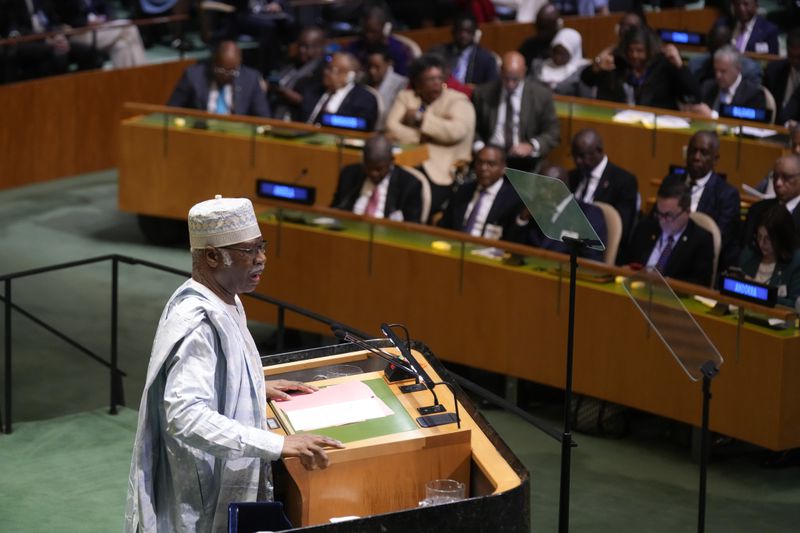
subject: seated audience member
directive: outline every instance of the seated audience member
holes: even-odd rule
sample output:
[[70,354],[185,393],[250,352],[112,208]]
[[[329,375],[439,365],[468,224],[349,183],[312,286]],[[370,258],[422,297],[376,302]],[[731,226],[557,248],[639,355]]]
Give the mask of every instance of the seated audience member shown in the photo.
[[[505,240],[558,252],[565,253],[570,253],[569,247],[563,242],[546,237],[528,209],[524,205],[514,223],[510,225],[506,233]],[[608,234],[604,216],[600,208],[592,204],[576,199],[579,206],[602,242],[606,243]],[[568,175],[566,169],[558,165],[547,164],[541,170],[541,174],[547,176],[559,179],[568,185]],[[604,256],[603,252],[588,248],[581,248],[578,256],[598,261],[603,261]]]
[[658,190],[653,216],[644,218],[638,223],[628,247],[627,262],[655,268],[665,276],[708,287],[712,282],[713,260],[713,239],[709,232],[695,224],[690,218],[691,195],[688,187],[681,182],[672,180],[663,182]]
[[[36,77],[66,73],[71,63],[77,62],[79,69],[87,69],[96,67],[94,55],[90,47],[71,43],[64,35],[60,34],[46,39],[20,43],[5,48],[0,55],[1,60],[5,65],[1,64],[0,79],[7,76],[9,82]],[[0,0],[0,38],[11,38],[55,31],[61,29],[61,21],[52,1],[42,0],[30,4],[27,0]]]
[[342,169],[331,206],[335,208],[350,211],[356,214],[409,222],[420,222],[422,207],[422,189],[420,181],[411,174],[394,164],[391,142],[381,134],[367,139],[363,151],[363,163],[348,165]]
[[186,69],[167,103],[168,106],[198,109],[212,113],[270,117],[270,112],[261,75],[255,70],[241,65],[241,51],[233,41],[221,41],[213,56],[213,60],[195,64]]
[[686,175],[668,175],[664,181],[675,180],[682,182],[689,187],[691,196],[690,212],[701,212],[710,216],[716,222],[721,234],[721,248],[719,260],[719,271],[724,270],[727,266],[735,263],[739,254],[739,241],[740,196],[738,190],[726,182],[723,177],[714,171],[714,167],[719,158],[719,139],[714,131],[698,131],[690,139],[686,153]]
[[471,85],[478,85],[496,79],[498,75],[498,70],[494,55],[489,51],[479,45],[476,41],[477,24],[474,18],[468,14],[461,14],[454,21],[452,30],[453,42],[434,47],[428,52],[439,55],[444,58],[453,78],[457,79],[461,83]]
[[475,180],[464,184],[455,192],[438,224],[439,226],[468,233],[473,236],[491,238],[502,238],[504,230],[511,224],[519,212],[522,204],[519,196],[509,181],[504,178],[505,158],[503,149],[497,146],[487,145],[477,152],[474,160]]
[[[707,53],[699,54],[689,59],[687,66],[700,87],[708,80],[715,80],[714,61],[714,53],[721,48],[730,44],[732,33],[731,27],[723,24],[715,24],[706,36]],[[745,56],[741,56],[741,71],[743,78],[757,84],[761,84],[761,64],[757,61]]]
[[587,86],[596,88],[598,99],[627,103],[626,104],[677,109],[679,103],[686,102],[695,103],[698,99],[698,88],[688,69],[684,66],[677,48],[670,43],[660,48],[660,40],[646,27],[635,27],[628,30],[622,37],[620,48],[622,58],[615,58],[613,48],[607,48],[598,55],[591,66],[584,69],[581,74],[581,79]]
[[361,118],[366,121],[366,131],[374,130],[378,117],[379,111],[377,98],[368,90],[356,82],[359,66],[355,58],[351,54],[339,52],[333,55],[326,64],[323,71],[323,82],[321,88],[313,88],[304,94],[301,106],[304,121],[310,124],[321,124],[324,114],[334,114]]
[[297,52],[293,61],[280,70],[271,79],[269,90],[275,118],[297,121],[301,120],[303,95],[306,92],[321,92],[323,72],[325,64],[325,48],[326,40],[324,31],[318,27],[309,27],[302,30],[297,41]]
[[535,59],[545,59],[549,57],[551,48],[551,43],[558,31],[563,25],[560,13],[556,7],[550,3],[545,3],[538,12],[535,23],[536,31],[534,35],[523,42],[518,50],[524,57],[526,66],[530,66]]
[[569,96],[592,97],[592,91],[580,81],[580,72],[589,62],[583,57],[582,48],[582,39],[580,33],[570,28],[562,28],[556,35],[552,42],[551,53],[549,59],[534,59],[533,64],[533,74],[536,79],[547,86],[556,93]]
[[778,303],[794,308],[800,293],[800,255],[797,228],[787,210],[779,205],[773,205],[765,210],[756,228],[755,241],[744,248],[738,265],[748,278],[760,283],[776,286],[778,294]]
[[797,230],[800,231],[800,209],[798,205],[800,201],[800,155],[790,154],[778,158],[773,166],[772,179],[776,197],[760,201],[752,205],[748,211],[744,227],[742,244],[746,246],[753,242],[754,236],[760,221],[767,209],[775,205],[783,206],[791,216]]
[[779,51],[778,37],[779,31],[776,26],[758,14],[758,0],[733,0],[733,7],[734,19],[729,23],[734,30],[730,43],[741,53],[750,52],[778,55]]
[[378,92],[382,105],[382,111],[375,129],[380,131],[384,129],[386,117],[398,94],[407,87],[409,79],[394,72],[390,53],[386,46],[382,45],[368,52],[366,70],[366,83]]
[[622,254],[635,222],[637,210],[638,180],[633,174],[610,162],[604,150],[602,137],[593,129],[584,129],[577,133],[572,141],[571,154],[576,168],[569,172],[569,187],[577,200],[588,203],[599,201],[612,205],[620,215],[622,222],[622,238],[620,244],[620,254]]
[[409,74],[410,88],[400,92],[388,114],[386,122],[387,135],[396,142],[407,144],[423,143],[427,146],[429,158],[420,166],[431,184],[431,215],[435,214],[450,194],[454,180],[454,167],[456,163],[470,160],[473,137],[475,129],[475,111],[469,99],[464,95],[447,87],[444,83],[444,64],[435,56],[425,55],[413,61]]
[[345,51],[354,55],[361,64],[365,64],[368,51],[380,45],[387,46],[391,54],[394,70],[401,75],[407,75],[412,56],[411,52],[406,45],[391,35],[391,24],[387,10],[380,6],[371,6],[364,13],[361,20],[361,32],[360,36],[346,45]]
[[[765,198],[775,198],[775,191],[772,178],[772,172],[771,170],[755,187],[757,191],[762,192]],[[789,133],[789,140],[788,144],[789,152],[796,155],[800,155],[800,125],[796,124],[791,126]]]
[[778,111],[776,123],[785,124],[791,120],[796,122],[800,113],[800,91],[796,90],[800,87],[800,28],[795,28],[787,34],[786,40],[787,52],[787,58],[771,62],[766,66],[764,74],[764,85],[774,97]]
[[292,9],[289,0],[224,0],[224,2],[233,5],[236,11],[227,20],[227,25],[221,32],[226,39],[237,40],[240,35],[248,35],[253,37],[259,44],[258,68],[263,72],[267,73],[277,68],[281,63],[283,55],[282,50],[282,41],[288,42],[292,37],[288,37],[295,22]]
[[[71,42],[94,47],[101,52],[108,53],[115,68],[124,68],[138,66],[146,63],[144,45],[137,26],[133,25],[106,28],[70,36]],[[59,9],[63,22],[74,28],[81,27],[99,25],[114,19],[113,11],[107,0],[60,0]]]
[[522,55],[512,51],[503,56],[500,79],[487,83],[476,88],[473,95],[473,102],[476,112],[476,131],[474,151],[487,144],[505,147],[509,166],[526,171],[533,170],[540,159],[545,156],[560,142],[560,128],[551,93],[548,88],[531,78],[526,78],[526,66]]
[[735,105],[762,109],[766,108],[766,99],[761,86],[749,80],[744,79],[741,72],[741,55],[734,47],[727,45],[714,52],[714,64],[715,80],[706,80],[701,89],[701,104],[690,106],[693,111],[710,116],[717,116],[724,105]]

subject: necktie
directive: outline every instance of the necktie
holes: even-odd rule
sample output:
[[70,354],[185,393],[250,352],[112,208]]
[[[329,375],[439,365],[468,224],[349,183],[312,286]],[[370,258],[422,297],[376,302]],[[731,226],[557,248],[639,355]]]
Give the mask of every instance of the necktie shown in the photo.
[[586,203],[590,203],[592,200],[589,193],[591,174],[584,175],[583,184],[583,190],[581,196],[581,200]]
[[515,117],[511,93],[507,93],[506,98],[506,107],[504,129],[504,139],[506,151],[515,144],[515,141],[513,133],[514,129],[514,117]]
[[228,114],[228,108],[227,104],[225,100],[225,92],[224,86],[219,89],[216,104],[216,108],[215,112],[218,114]]
[[746,43],[744,42],[745,32],[746,34],[746,29],[743,25],[743,27],[741,27],[741,32],[737,38],[736,41],[735,46],[740,52],[744,52],[744,50]]
[[328,102],[332,95],[332,94],[326,92],[320,99],[317,107],[307,121],[310,125],[316,122],[318,117],[324,112]]
[[486,190],[484,189],[480,191],[480,192],[477,200],[474,205],[472,210],[467,220],[464,224],[464,231],[468,233],[472,233],[473,228],[476,222],[478,213],[479,212],[484,198],[486,194]]
[[655,266],[658,271],[663,274],[672,251],[674,244],[674,238],[671,234],[667,240],[666,244],[662,250],[658,260]]
[[379,189],[377,185],[373,189],[372,193],[369,199],[366,209],[365,214],[369,216],[374,217],[377,211],[379,203]]

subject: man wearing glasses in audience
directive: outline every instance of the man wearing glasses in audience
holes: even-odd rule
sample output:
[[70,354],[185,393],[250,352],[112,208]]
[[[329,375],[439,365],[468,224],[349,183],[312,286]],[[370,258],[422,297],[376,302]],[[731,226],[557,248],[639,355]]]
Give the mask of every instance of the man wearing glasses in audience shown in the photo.
[[167,104],[171,106],[204,110],[212,113],[271,117],[270,110],[265,91],[266,84],[260,74],[255,70],[242,65],[241,52],[234,41],[221,41],[211,61],[199,63],[188,68],[180,79]]
[[713,259],[713,240],[711,234],[698,226],[690,219],[691,205],[691,191],[684,183],[674,180],[665,180],[659,188],[655,207],[651,217],[643,218],[634,231],[628,250],[628,263],[646,267],[655,267],[663,276],[709,287],[712,281]]
[[778,204],[783,205],[792,217],[796,228],[800,232],[800,209],[798,205],[800,201],[800,156],[794,153],[776,159],[771,177],[775,193],[775,198],[765,199],[754,204],[750,207],[745,224],[742,245],[747,246],[752,243],[762,216],[771,206]]

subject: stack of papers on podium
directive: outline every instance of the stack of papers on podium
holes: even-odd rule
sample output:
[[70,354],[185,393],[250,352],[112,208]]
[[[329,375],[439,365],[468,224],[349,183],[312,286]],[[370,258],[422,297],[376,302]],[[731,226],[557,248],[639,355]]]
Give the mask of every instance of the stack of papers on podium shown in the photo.
[[656,127],[659,129],[687,129],[691,127],[689,121],[683,118],[669,115],[659,115],[657,116],[653,113],[630,109],[616,113],[613,117],[612,121],[629,124],[640,124],[649,129]]
[[293,396],[291,400],[280,402],[272,402],[272,406],[279,418],[288,423],[293,431],[310,431],[315,429],[339,426],[393,415],[394,411],[383,402],[368,385],[360,381],[351,381],[323,388],[314,393]]

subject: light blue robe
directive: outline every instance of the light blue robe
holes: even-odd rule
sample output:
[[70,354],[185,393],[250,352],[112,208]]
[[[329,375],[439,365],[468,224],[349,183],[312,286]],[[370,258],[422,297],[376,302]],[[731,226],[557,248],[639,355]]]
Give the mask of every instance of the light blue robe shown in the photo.
[[237,295],[235,307],[226,304],[202,284],[189,279],[172,295],[161,317],[154,342],[141,404],[129,481],[125,523],[125,532],[227,531],[227,507],[230,502],[263,500],[270,496],[269,462],[280,458],[284,438],[267,430],[265,416],[266,395],[263,371],[256,346],[246,326],[245,312]]

